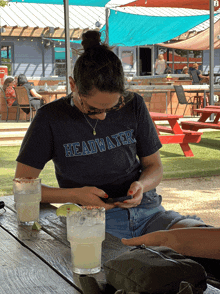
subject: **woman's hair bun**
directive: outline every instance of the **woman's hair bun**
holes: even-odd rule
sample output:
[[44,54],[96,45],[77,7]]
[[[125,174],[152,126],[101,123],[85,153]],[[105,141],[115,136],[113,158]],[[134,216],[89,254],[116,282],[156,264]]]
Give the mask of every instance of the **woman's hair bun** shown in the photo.
[[98,31],[88,31],[82,35],[82,41],[81,43],[85,51],[93,47],[98,46],[101,44],[101,33]]

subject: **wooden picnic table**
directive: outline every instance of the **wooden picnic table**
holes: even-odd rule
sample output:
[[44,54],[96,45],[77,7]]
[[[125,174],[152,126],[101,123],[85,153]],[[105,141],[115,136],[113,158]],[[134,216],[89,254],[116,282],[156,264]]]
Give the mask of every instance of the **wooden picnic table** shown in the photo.
[[51,99],[52,95],[55,95],[55,100],[57,100],[57,95],[61,95],[66,96],[66,90],[58,91],[45,91],[39,90],[36,92],[42,96],[49,96],[49,102],[51,102]]
[[[185,130],[189,130],[196,131],[200,129],[210,128],[215,129],[219,129],[220,131],[220,120],[219,122],[220,116],[220,107],[218,106],[213,106],[211,105],[204,108],[196,109],[193,111],[200,113],[201,113],[201,115],[198,121],[187,121],[181,122],[182,128]],[[212,123],[211,121],[209,122],[205,121],[213,114],[215,114],[216,115],[214,120]]]
[[[161,142],[163,144],[180,144],[181,149],[182,147],[183,152],[186,157],[193,157],[194,155],[189,145],[189,143],[196,143],[200,142],[202,133],[197,132],[188,130],[183,130],[180,126],[178,122],[179,118],[183,118],[183,115],[177,115],[160,113],[150,112],[151,117],[153,121]],[[155,123],[157,121],[168,121],[170,126],[170,127],[160,125]],[[167,133],[171,133],[173,135],[162,135],[161,132]]]
[[[52,293],[74,293],[72,294],[82,293],[78,274],[73,274],[72,269],[70,244],[67,240],[66,228],[66,224],[61,221],[56,215],[56,207],[49,204],[41,204],[40,211],[40,223],[43,228],[39,231],[31,230],[30,226],[19,226],[14,205],[14,196],[1,197],[1,201],[4,201],[6,206],[6,212],[0,212],[0,232],[1,236],[0,245],[0,275],[1,279],[0,288],[0,293],[26,294],[33,293],[49,293],[49,288]],[[122,244],[120,240],[106,232],[106,238],[102,245],[102,264],[108,260],[115,257],[131,248]],[[100,273],[92,275],[101,283],[105,283],[104,269]]]
[[[55,213],[56,207],[49,204],[41,204],[40,211],[40,223],[43,228],[39,231],[35,231],[28,227],[18,225],[14,205],[13,196],[5,196],[0,199],[5,202],[6,208],[6,212],[0,214],[0,232],[1,236],[0,243],[0,274],[1,278],[0,289],[0,293],[27,294],[31,293],[38,294],[44,293],[63,294],[77,294],[82,293],[81,285],[79,281],[79,275],[72,273],[71,255],[69,242],[67,241],[66,226]],[[102,258],[102,264],[107,261],[132,248],[122,244],[120,239],[106,233],[106,239],[103,243]],[[100,283],[105,283],[105,275],[103,269],[100,273],[92,275]],[[209,284],[204,294],[220,294],[220,291]]]

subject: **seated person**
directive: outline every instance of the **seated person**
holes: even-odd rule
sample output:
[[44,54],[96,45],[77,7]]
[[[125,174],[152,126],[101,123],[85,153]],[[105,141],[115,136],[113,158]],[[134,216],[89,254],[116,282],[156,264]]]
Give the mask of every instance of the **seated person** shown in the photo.
[[194,63],[192,67],[193,67],[191,71],[192,73],[192,71],[196,71],[198,77],[200,82],[200,84],[207,83],[209,83],[209,76],[203,76],[201,71],[198,69],[199,67],[197,63]]
[[[188,75],[189,74],[188,70],[190,69],[186,66],[184,66],[182,70],[181,74],[187,74]],[[180,77],[179,80],[190,80],[190,78],[188,77]]]
[[190,69],[186,66],[184,66],[182,70],[182,73],[185,74],[189,74],[188,70]]
[[24,74],[20,74],[18,77],[18,86],[23,86],[27,89],[30,103],[36,110],[37,111],[41,106],[45,104],[45,101],[42,96],[38,94],[34,88],[28,81],[25,75]]
[[15,86],[15,79],[13,77],[9,77],[4,81],[3,88],[3,89],[5,93],[5,95],[7,99],[7,103],[9,107],[13,106],[17,106],[18,104],[17,99],[16,101],[16,96],[14,88]]
[[[142,97],[137,94],[125,90],[123,69],[121,61],[107,45],[101,43],[99,31],[88,31],[82,35],[84,51],[77,60],[74,67],[73,77],[69,76],[71,94],[46,105],[38,110],[35,117],[26,134],[19,153],[15,177],[38,177],[48,161],[53,160],[59,188],[42,185],[42,203],[63,203],[70,202],[85,205],[100,206],[106,208],[106,231],[116,237],[121,238],[129,238],[146,234],[153,230],[173,229],[179,226],[206,226],[202,220],[193,216],[183,216],[174,211],[166,211],[162,204],[162,197],[156,193],[156,188],[162,179],[163,171],[159,150],[162,146],[151,118]],[[134,198],[120,202],[108,203],[106,198],[116,198],[130,195]],[[155,228],[155,218],[158,224]]]
[[[16,94],[14,88],[16,86],[17,82],[16,78],[10,77],[8,77],[4,82],[3,86],[3,90],[4,90],[7,101],[7,103],[9,107],[13,106],[17,106],[18,104],[16,97]],[[24,108],[20,108],[27,114],[29,113],[29,109]]]

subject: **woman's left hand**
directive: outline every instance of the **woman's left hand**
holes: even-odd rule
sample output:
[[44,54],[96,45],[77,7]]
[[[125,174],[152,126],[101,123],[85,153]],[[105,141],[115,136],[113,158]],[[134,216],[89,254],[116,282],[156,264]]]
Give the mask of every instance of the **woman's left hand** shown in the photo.
[[138,206],[140,204],[143,197],[143,186],[140,182],[136,181],[132,183],[129,190],[128,191],[127,195],[130,196],[130,195],[134,197],[131,199],[126,200],[122,202],[116,202],[113,204],[117,207],[124,208],[130,208]]

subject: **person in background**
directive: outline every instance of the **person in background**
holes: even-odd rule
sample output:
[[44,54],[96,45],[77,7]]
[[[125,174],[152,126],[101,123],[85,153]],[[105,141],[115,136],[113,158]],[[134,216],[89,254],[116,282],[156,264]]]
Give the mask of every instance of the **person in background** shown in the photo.
[[155,67],[156,71],[155,73],[156,75],[160,75],[164,74],[164,72],[167,66],[166,62],[164,58],[163,54],[159,54],[158,57],[157,61],[156,59]]
[[189,69],[187,66],[184,66],[182,70],[182,73],[185,74],[189,74],[189,71],[188,73]]
[[[180,74],[187,74],[188,75],[189,74],[188,70],[189,72],[189,68],[186,66],[184,66],[182,70],[182,73]],[[190,78],[188,77],[179,77],[179,80],[190,80]]]
[[197,63],[194,63],[192,67],[193,67],[191,71],[196,71],[196,72],[201,84],[205,83],[209,83],[209,76],[203,76],[201,71],[198,69],[199,67]]
[[36,110],[37,111],[41,106],[45,104],[43,97],[37,93],[33,86],[28,83],[28,81],[25,75],[24,74],[20,74],[18,77],[18,86],[24,86],[27,90],[29,98],[30,103]]
[[13,106],[17,106],[18,104],[17,99],[16,101],[16,96],[14,88],[16,86],[15,81],[15,79],[13,77],[9,77],[5,79],[3,86],[3,90],[4,90],[7,101],[7,103],[9,107]]

